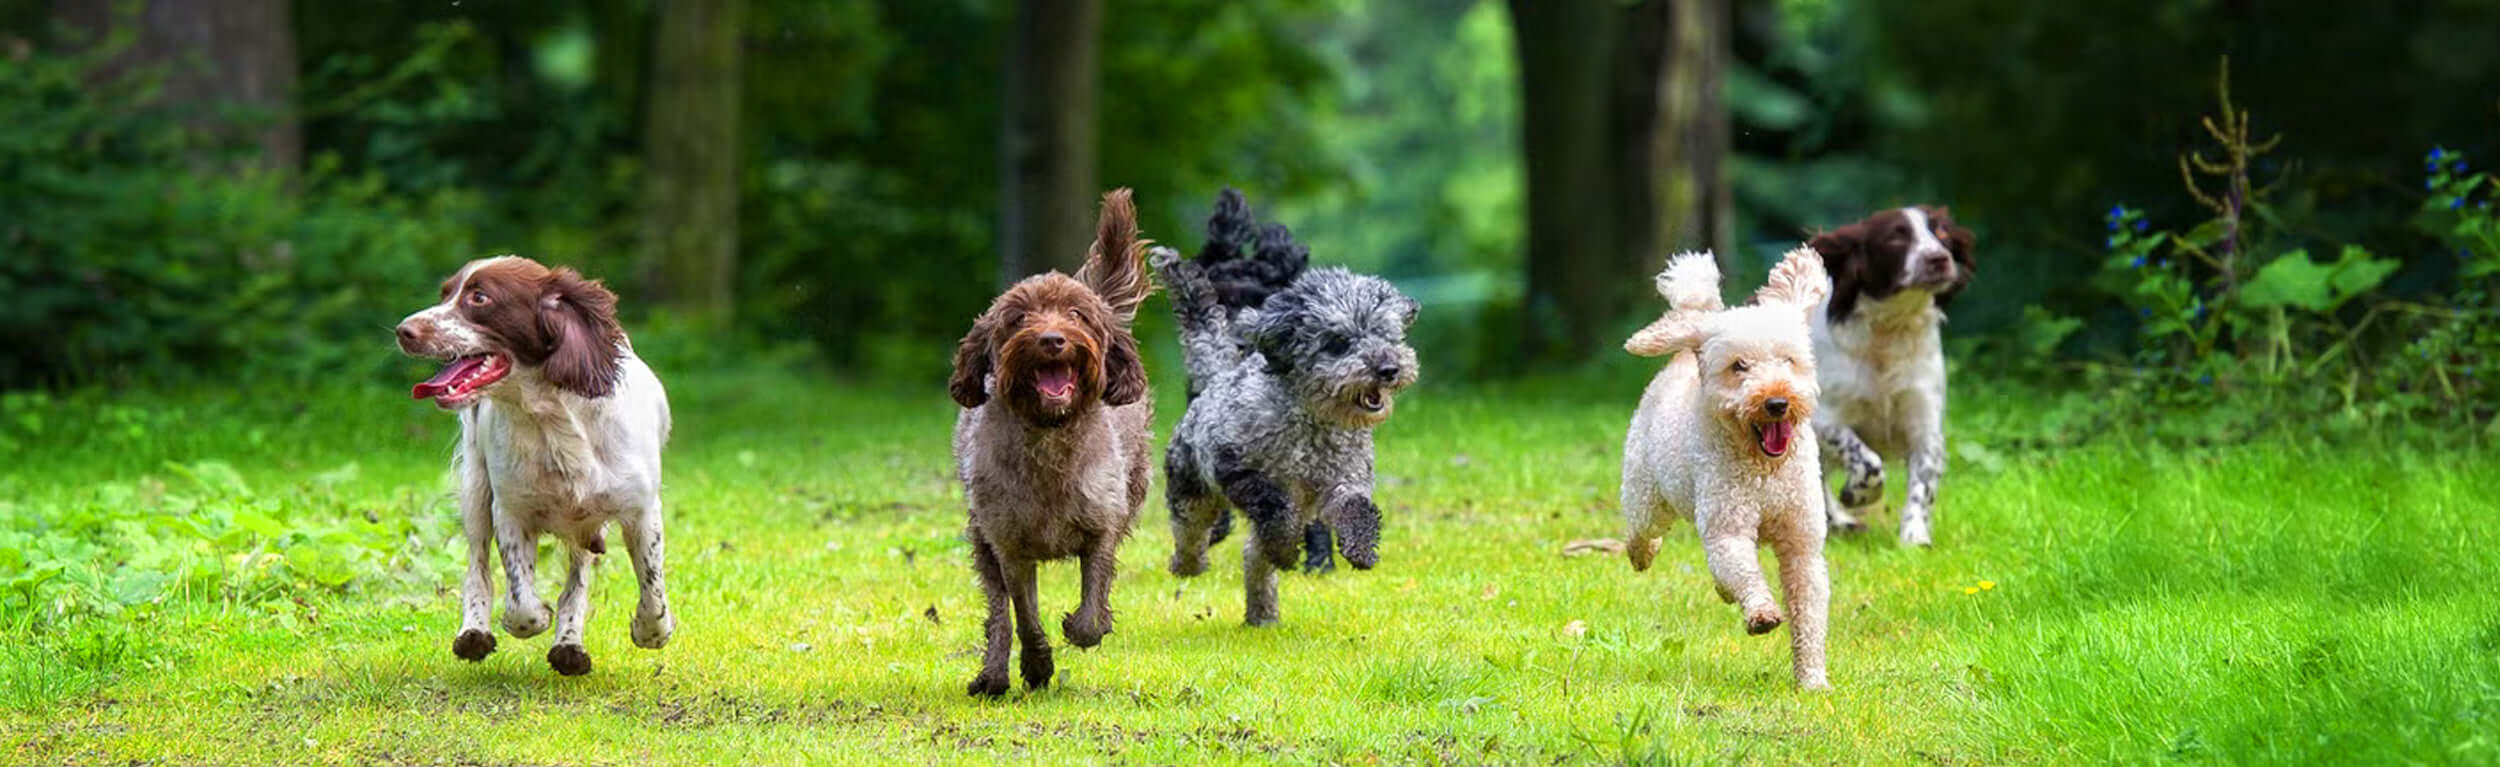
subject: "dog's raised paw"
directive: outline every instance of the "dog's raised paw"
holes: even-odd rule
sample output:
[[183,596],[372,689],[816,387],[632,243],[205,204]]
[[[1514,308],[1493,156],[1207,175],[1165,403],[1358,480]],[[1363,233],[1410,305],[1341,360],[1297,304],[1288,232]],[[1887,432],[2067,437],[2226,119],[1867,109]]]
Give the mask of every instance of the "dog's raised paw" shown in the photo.
[[1747,632],[1752,635],[1760,635],[1768,633],[1776,629],[1785,621],[1778,609],[1765,609],[1764,610],[1748,611],[1745,617]]
[[592,661],[590,656],[582,645],[574,644],[559,644],[552,647],[548,653],[547,660],[550,666],[558,673],[565,676],[577,676],[589,673],[592,669]]
[[473,662],[480,661],[495,650],[496,642],[491,633],[481,629],[466,629],[457,636],[452,644],[452,650],[457,657]]
[[1062,630],[1063,636],[1070,645],[1080,648],[1090,648],[1098,645],[1104,636],[1112,632],[1105,622],[1080,618],[1080,613],[1069,613],[1063,617]]

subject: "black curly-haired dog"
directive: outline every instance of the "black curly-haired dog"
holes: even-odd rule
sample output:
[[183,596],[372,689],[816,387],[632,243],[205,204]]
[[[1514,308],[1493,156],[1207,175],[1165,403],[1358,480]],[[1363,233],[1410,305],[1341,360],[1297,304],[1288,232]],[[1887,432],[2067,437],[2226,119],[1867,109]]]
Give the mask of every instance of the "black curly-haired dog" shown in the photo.
[[1374,565],[1380,514],[1372,499],[1372,430],[1389,418],[1395,394],[1416,380],[1416,356],[1403,337],[1420,307],[1384,280],[1335,268],[1307,269],[1307,253],[1281,225],[1258,226],[1238,192],[1228,189],[1221,194],[1208,226],[1210,243],[1196,260],[1183,260],[1171,249],[1155,248],[1150,258],[1171,294],[1182,333],[1191,401],[1165,456],[1166,489],[1177,546],[1169,568],[1184,578],[1205,571],[1205,549],[1229,532],[1231,507],[1239,507],[1252,525],[1244,550],[1246,623],[1262,626],[1277,621],[1276,570],[1289,569],[1307,545],[1311,562],[1331,566],[1330,533],[1339,552],[1358,570]]

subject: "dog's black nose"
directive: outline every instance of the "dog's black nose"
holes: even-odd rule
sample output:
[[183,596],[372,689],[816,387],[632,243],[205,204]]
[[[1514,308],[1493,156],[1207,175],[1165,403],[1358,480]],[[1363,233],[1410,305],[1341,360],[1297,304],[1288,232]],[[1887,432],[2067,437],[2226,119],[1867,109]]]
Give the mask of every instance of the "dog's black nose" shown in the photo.
[[1922,268],[1928,271],[1937,272],[1949,271],[1952,265],[1949,255],[1940,254],[1931,254],[1923,259]]
[[1036,341],[1044,352],[1057,353],[1066,347],[1066,337],[1061,333],[1054,331],[1046,331],[1037,336]]
[[1385,364],[1377,367],[1375,372],[1379,380],[1383,382],[1393,382],[1403,370],[1398,364]]
[[1775,418],[1784,418],[1788,412],[1789,402],[1786,398],[1775,398],[1768,399],[1764,404],[1765,412]]

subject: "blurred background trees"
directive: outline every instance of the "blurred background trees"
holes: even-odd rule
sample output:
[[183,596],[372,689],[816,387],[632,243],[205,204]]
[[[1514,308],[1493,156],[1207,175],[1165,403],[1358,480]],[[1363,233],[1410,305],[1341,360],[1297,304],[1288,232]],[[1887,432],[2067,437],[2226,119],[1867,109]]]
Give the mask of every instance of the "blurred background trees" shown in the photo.
[[[2467,279],[2472,252],[2416,215],[2435,196],[2415,167],[2428,147],[2488,158],[2500,149],[2500,5],[2470,0],[2360,6],[2323,1],[2129,0],[2077,5],[1948,0],[639,0],[321,4],[270,0],[0,0],[0,388],[123,383],[239,373],[376,377],[401,370],[377,334],[462,259],[507,251],[577,266],[620,287],[639,332],[703,341],[660,345],[694,355],[771,345],[867,374],[927,378],[999,282],[1080,259],[1101,188],[1135,186],[1149,236],[1193,250],[1213,191],[1233,184],[1312,245],[1315,260],[1387,274],[1428,305],[1416,338],[1449,381],[1600,363],[1652,306],[1647,279],[1671,250],[1717,249],[1733,275],[1751,275],[1809,232],[1897,203],[1943,202],[1980,232],[1981,286],[1956,304],[1951,332],[1969,367],[2028,370],[2070,359],[2136,366],[2150,320],[2132,282],[2103,277],[2112,204],[2186,235],[2204,215],[2181,184],[2178,156],[2199,144],[2225,54],[2236,99],[2281,146],[2250,171],[2276,189],[2253,209],[2267,255],[2356,244],[2396,266],[2373,290],[2391,300],[2440,303]],[[2328,319],[2366,326],[2357,303]]]

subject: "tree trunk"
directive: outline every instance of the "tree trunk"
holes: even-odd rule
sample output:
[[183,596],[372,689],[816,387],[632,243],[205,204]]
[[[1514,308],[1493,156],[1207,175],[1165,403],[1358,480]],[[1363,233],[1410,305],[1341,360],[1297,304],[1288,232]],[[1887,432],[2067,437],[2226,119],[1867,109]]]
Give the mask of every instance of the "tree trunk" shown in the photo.
[[[138,6],[132,46],[97,75],[110,78],[140,67],[163,67],[166,76],[159,96],[165,104],[185,108],[184,120],[192,127],[222,138],[247,138],[256,149],[253,166],[290,175],[301,165],[301,135],[293,104],[297,79],[296,49],[287,0],[157,0]],[[114,0],[53,0],[52,15],[97,42],[124,16],[116,9],[128,6]]]
[[645,137],[644,244],[647,260],[656,266],[663,298],[699,325],[726,325],[732,313],[737,262],[740,82],[745,0],[659,0]]
[[1072,274],[1081,263],[1093,235],[1096,176],[1099,46],[1102,0],[1024,0],[1018,3],[1004,75],[1006,84],[1000,151],[1001,193],[999,238],[1001,284],[1054,268]]
[[1510,0],[1519,53],[1529,223],[1522,359],[1533,361],[1577,361],[1614,345],[1616,332],[1628,328],[1668,250],[1723,248],[1726,195],[1718,164],[1727,142],[1718,82],[1725,53],[1726,0],[1649,0],[1626,6],[1611,0]]
[[1617,13],[1609,0],[1511,0],[1522,94],[1522,134],[1528,210],[1526,303],[1523,308],[1522,357],[1529,362],[1586,358],[1603,328],[1623,313],[1620,285],[1631,277],[1611,269],[1619,242],[1614,217],[1617,191],[1610,153],[1610,80]]
[[1656,130],[1649,138],[1653,143],[1650,166],[1654,177],[1656,240],[1663,252],[1706,249],[1721,254],[1731,245],[1729,193],[1721,162],[1729,151],[1730,129],[1722,91],[1732,32],[1728,0],[1679,0],[1672,4],[1672,21],[1662,33],[1667,54],[1660,59]]

